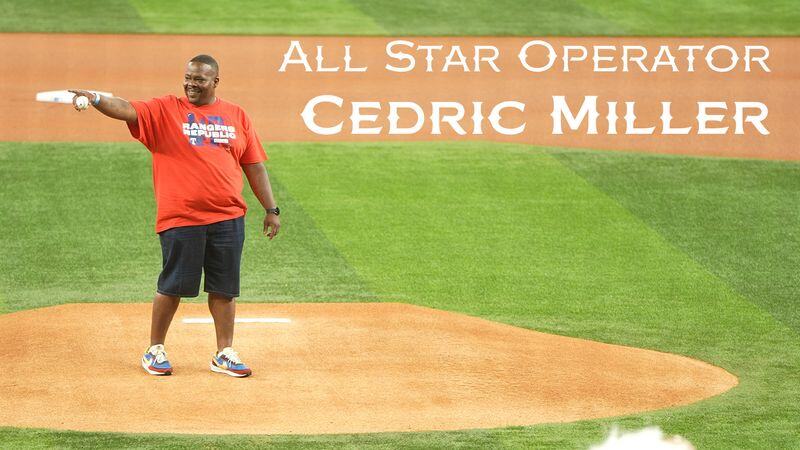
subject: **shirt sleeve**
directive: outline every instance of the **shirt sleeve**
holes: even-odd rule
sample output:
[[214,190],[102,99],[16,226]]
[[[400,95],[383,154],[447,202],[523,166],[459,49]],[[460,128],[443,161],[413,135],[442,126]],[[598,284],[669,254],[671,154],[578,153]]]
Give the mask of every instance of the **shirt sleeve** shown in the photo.
[[155,151],[157,144],[157,134],[156,125],[160,120],[162,113],[161,103],[163,99],[155,98],[148,101],[131,101],[130,103],[136,111],[137,115],[137,120],[135,123],[127,122],[131,136],[138,140],[148,148],[151,152]]
[[249,118],[246,114],[243,114],[243,118],[242,120],[244,135],[246,142],[245,148],[239,159],[239,164],[254,164],[268,160],[268,158]]

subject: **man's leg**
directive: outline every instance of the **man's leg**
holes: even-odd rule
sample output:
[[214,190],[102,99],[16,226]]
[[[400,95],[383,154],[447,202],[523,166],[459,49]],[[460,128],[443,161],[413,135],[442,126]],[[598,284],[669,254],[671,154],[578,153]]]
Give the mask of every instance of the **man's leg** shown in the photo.
[[211,359],[211,371],[238,377],[245,377],[251,375],[251,370],[242,362],[237,353],[232,349],[235,315],[235,298],[239,296],[240,284],[240,267],[244,236],[244,218],[239,218],[220,222],[210,225],[206,246],[204,268],[206,276],[204,289],[209,294],[208,299],[209,309],[214,319],[216,332],[217,354]]
[[232,347],[234,330],[235,312],[235,300],[233,298],[216,293],[208,293],[208,303],[209,309],[214,320],[216,334],[217,352],[221,351],[224,347]]
[[239,296],[240,284],[240,271],[241,257],[244,239],[244,218],[239,218],[220,222],[210,225],[206,243],[204,267],[205,273],[205,283],[204,288],[208,295],[208,301],[209,309],[214,319],[218,352],[227,347],[231,347],[233,339],[235,311],[235,298]]
[[158,289],[153,301],[151,325],[151,345],[163,344],[170,325],[182,297],[198,297],[205,249],[207,226],[187,226],[171,228],[160,233],[159,237],[162,250],[162,271],[159,276],[157,285]]
[[161,294],[157,293],[154,298],[153,302],[151,324],[150,345],[164,344],[166,335],[172,320],[180,302],[180,297]]
[[180,297],[161,294],[157,293],[154,298],[152,309],[150,346],[147,350],[142,358],[142,366],[146,372],[152,375],[172,375],[172,367],[168,360],[164,347],[165,338],[171,322],[180,302]]
[[207,227],[203,226],[175,227],[159,233],[162,252],[162,270],[159,276],[157,293],[152,302],[150,345],[142,359],[142,367],[151,375],[168,375],[172,373],[172,368],[167,358],[164,344],[167,332],[182,297],[197,297],[201,278],[205,244],[205,235]]

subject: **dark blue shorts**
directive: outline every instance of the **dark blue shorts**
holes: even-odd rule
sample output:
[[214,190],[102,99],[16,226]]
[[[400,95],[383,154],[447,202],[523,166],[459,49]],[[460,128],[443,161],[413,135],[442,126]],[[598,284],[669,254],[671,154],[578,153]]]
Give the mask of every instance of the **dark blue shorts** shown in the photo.
[[240,284],[240,267],[242,250],[245,237],[244,228],[244,216],[233,219],[207,225],[178,227],[172,228],[159,233],[163,259],[162,270],[158,280],[158,292],[165,295],[183,297],[198,297],[201,274],[205,273],[204,291],[223,295],[231,298],[239,296]]

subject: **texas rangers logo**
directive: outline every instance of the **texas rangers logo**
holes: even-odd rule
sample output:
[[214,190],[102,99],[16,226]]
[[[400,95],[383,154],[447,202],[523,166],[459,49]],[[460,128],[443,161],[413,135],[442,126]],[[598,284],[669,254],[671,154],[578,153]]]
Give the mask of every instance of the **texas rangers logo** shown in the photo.
[[183,133],[187,136],[190,144],[197,147],[211,146],[228,148],[231,144],[231,141],[236,139],[236,130],[234,126],[226,125],[224,119],[220,116],[212,116],[202,117],[198,121],[193,113],[187,113],[187,121],[182,124]]

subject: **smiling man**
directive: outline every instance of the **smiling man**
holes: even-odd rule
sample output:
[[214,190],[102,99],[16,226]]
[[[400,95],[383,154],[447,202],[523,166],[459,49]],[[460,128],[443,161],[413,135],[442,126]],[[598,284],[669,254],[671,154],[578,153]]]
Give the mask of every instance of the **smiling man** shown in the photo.
[[219,83],[219,66],[215,59],[207,55],[197,55],[187,63],[183,81],[184,97],[170,95],[146,101],[127,101],[121,98],[100,96],[86,90],[72,90],[77,96],[86,95],[94,107],[106,116],[126,122],[131,134],[149,149],[152,156],[154,189],[157,206],[156,228],[162,248],[162,271],[158,279],[157,292],[153,301],[150,344],[141,361],[144,371],[154,375],[170,375],[173,371],[164,347],[167,332],[182,297],[198,297],[201,275],[205,272],[204,291],[208,293],[208,305],[215,324],[217,347],[209,365],[212,371],[236,377],[246,377],[252,372],[232,348],[234,330],[235,298],[239,296],[241,255],[244,241],[244,217],[247,207],[242,197],[243,180],[241,175],[243,170],[252,190],[265,210],[263,233],[272,240],[280,229],[279,212],[263,162],[267,157],[249,118],[241,107],[216,97],[216,89]]

